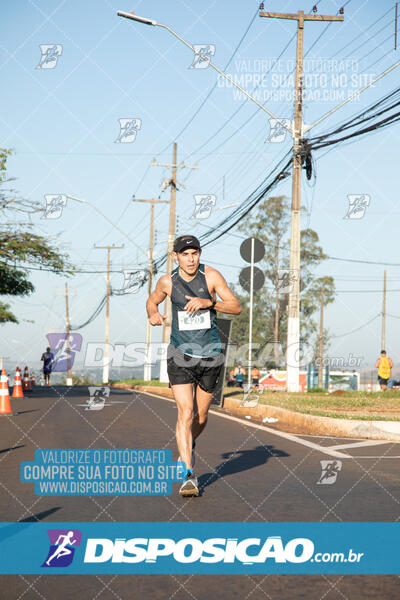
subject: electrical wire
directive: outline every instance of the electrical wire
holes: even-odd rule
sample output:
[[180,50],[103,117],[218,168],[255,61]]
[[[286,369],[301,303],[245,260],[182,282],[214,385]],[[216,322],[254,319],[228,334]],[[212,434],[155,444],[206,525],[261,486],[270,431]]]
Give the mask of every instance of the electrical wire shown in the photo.
[[342,334],[329,336],[332,338],[337,338],[344,337],[348,335],[352,334],[362,329],[371,323],[376,319],[381,316],[381,314],[377,314],[371,319],[365,323],[361,326],[348,332]]

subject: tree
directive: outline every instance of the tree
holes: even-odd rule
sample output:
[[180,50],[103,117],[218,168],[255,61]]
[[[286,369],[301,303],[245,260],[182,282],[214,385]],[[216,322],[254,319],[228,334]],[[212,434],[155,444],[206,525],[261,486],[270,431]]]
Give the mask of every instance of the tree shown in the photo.
[[[33,227],[31,223],[20,224],[19,220],[14,219],[8,223],[0,225],[0,295],[26,296],[32,293],[35,289],[29,277],[27,266],[33,266],[50,270],[58,274],[72,274],[74,269],[67,255],[52,247],[45,237],[32,232]],[[12,151],[0,148],[0,214],[13,217],[17,213],[32,214],[43,210],[39,203],[21,198],[13,189],[6,189],[6,184],[13,180],[6,175],[6,161]],[[18,323],[17,317],[11,312],[9,304],[0,302],[0,323],[10,322]]]
[[[260,239],[265,245],[265,258],[256,265],[263,270],[266,278],[266,286],[254,295],[253,328],[254,333],[253,341],[262,345],[273,343],[273,358],[268,365],[278,366],[282,361],[283,354],[280,350],[286,351],[287,315],[288,294],[290,287],[289,258],[289,242],[290,208],[288,200],[285,196],[269,197],[260,205],[255,213],[248,215],[238,229],[246,234]],[[327,258],[319,244],[318,234],[309,228],[301,231],[301,262],[300,305],[301,341],[313,344],[318,325],[312,317],[319,308],[320,287],[324,285],[326,305],[334,300],[334,282],[332,277],[315,277],[314,268]],[[243,292],[238,295],[244,311],[234,319],[232,330],[232,342],[238,344],[248,342],[249,296]]]

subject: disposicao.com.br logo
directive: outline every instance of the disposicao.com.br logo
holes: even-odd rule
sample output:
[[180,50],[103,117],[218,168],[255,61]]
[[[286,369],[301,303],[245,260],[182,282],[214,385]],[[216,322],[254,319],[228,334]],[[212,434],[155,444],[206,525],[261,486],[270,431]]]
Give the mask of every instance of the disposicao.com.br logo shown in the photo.
[[[117,563],[157,563],[168,557],[179,563],[187,564],[200,563],[233,563],[237,561],[245,565],[251,565],[271,560],[277,563],[304,563],[309,561],[314,562],[314,543],[309,538],[295,538],[288,541],[285,545],[280,536],[271,536],[265,539],[259,538],[246,538],[241,540],[234,538],[210,538],[203,540],[196,538],[184,538],[177,540],[166,538],[117,538],[113,539],[103,538],[88,538],[83,563],[104,563],[108,562]],[[359,562],[363,554],[357,553],[350,549],[347,553],[315,553],[315,562]]]

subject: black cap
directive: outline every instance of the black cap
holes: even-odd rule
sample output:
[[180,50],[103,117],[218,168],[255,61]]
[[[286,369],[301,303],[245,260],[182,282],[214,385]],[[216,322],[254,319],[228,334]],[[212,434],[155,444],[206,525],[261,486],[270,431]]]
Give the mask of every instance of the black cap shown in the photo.
[[175,239],[174,246],[174,252],[181,252],[186,249],[192,248],[200,250],[201,249],[199,240],[195,236],[189,235],[183,235]]

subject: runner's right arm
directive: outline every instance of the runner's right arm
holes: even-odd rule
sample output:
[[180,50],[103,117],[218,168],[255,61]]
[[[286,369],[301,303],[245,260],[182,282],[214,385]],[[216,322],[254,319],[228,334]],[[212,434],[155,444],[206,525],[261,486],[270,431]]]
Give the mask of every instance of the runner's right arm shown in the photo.
[[163,325],[163,324],[167,316],[159,314],[161,313],[158,310],[158,305],[163,302],[167,295],[170,295],[171,280],[170,276],[166,275],[158,280],[155,290],[151,293],[147,301],[146,306],[148,316],[150,324],[154,326]]

